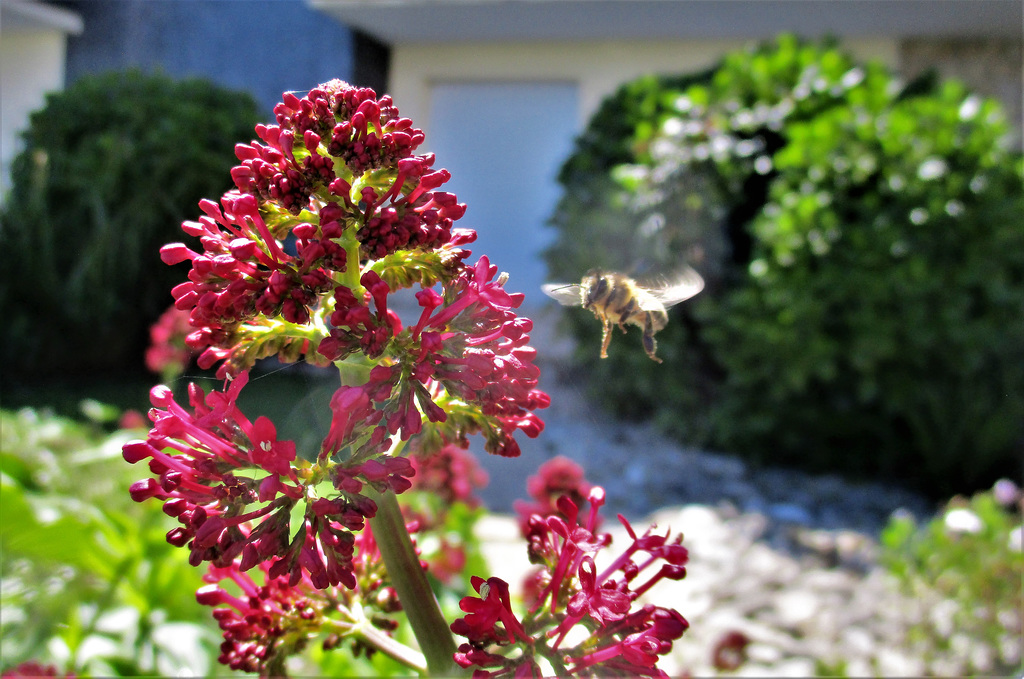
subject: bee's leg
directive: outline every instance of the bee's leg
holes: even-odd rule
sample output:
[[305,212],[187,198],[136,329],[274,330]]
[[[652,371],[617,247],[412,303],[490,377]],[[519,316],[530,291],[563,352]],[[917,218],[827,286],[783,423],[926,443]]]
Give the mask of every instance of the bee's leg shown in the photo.
[[602,318],[603,323],[602,344],[600,358],[607,358],[607,350],[610,343],[611,335],[611,321],[607,318]]
[[656,347],[656,341],[654,336],[656,331],[653,324],[651,314],[647,314],[642,340],[645,352],[653,361],[660,363],[663,361],[655,356]]
[[626,323],[629,322],[635,323],[634,315],[637,310],[637,303],[635,298],[630,298],[627,304],[618,311],[618,319],[617,323],[622,334],[627,334]]

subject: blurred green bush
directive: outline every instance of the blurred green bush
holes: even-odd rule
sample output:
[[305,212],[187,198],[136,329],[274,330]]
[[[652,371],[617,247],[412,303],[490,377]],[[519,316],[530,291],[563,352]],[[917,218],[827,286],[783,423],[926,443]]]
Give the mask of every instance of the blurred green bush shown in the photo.
[[[639,256],[646,257],[656,256],[632,223],[631,194],[620,187],[613,176],[615,168],[635,163],[651,163],[649,144],[663,122],[672,114],[678,93],[695,83],[707,83],[712,71],[684,76],[646,76],[626,84],[602,103],[579,138],[574,152],[561,168],[557,179],[566,189],[550,221],[556,228],[555,241],[546,254],[548,266],[555,275],[578,279],[584,271],[594,267],[617,268]],[[591,238],[606,243],[608,247],[596,248]]]
[[1024,613],[1020,605],[1024,591],[1024,559],[1021,518],[1024,496],[1012,481],[1003,478],[992,488],[969,499],[959,496],[950,501],[940,516],[919,527],[911,517],[895,516],[883,532],[881,562],[916,607],[917,622],[909,631],[908,644],[928,664],[928,674],[939,676],[1019,676],[1024,669],[1021,640],[1024,629]]
[[23,150],[12,163],[12,187],[0,216],[0,248],[4,253],[4,265],[0,272],[0,311],[5,323],[2,359],[8,374],[36,375],[141,368],[148,327],[171,302],[170,287],[184,280],[186,270],[169,268],[159,261],[159,248],[166,242],[185,239],[180,223],[199,214],[197,203],[202,197],[218,196],[230,187],[229,169],[235,164],[234,143],[251,138],[259,113],[254,99],[247,93],[228,90],[199,79],[176,81],[164,76],[131,71],[83,77],[63,91],[48,95],[45,107],[32,115]]
[[[562,234],[547,256],[553,278],[573,280],[591,266],[664,274],[683,261],[693,265],[708,279],[707,291],[672,311],[672,322],[658,336],[662,367],[623,341],[607,361],[596,361],[599,326],[585,311],[570,315],[579,361],[585,363],[606,406],[627,416],[653,416],[675,435],[694,443],[742,454],[750,460],[900,479],[938,496],[979,488],[1017,469],[1024,426],[1024,170],[999,106],[952,83],[925,76],[904,87],[883,65],[858,63],[829,43],[808,43],[786,35],[776,41],[729,55],[706,77],[685,88],[652,82],[643,97],[658,104],[631,113],[629,85],[606,104],[561,174],[565,194],[552,221]],[[617,114],[631,123],[618,131],[598,121]],[[608,163],[600,148],[630,148]]]

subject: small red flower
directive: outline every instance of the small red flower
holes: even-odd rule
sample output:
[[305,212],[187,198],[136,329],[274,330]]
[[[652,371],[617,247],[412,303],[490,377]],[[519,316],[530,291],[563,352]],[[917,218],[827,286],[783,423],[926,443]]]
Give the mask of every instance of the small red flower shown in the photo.
[[563,456],[557,456],[540,465],[535,475],[529,477],[527,481],[527,492],[535,502],[529,503],[518,499],[512,504],[518,516],[521,534],[527,535],[530,515],[546,516],[557,513],[556,501],[565,494],[575,506],[583,506],[592,486],[586,481],[582,467],[571,459]]
[[596,575],[596,567],[592,557],[584,556],[578,570],[580,590],[568,601],[567,610],[571,616],[582,618],[588,615],[599,624],[620,619],[630,610],[631,598],[624,590],[614,586],[598,586]]
[[185,339],[192,329],[189,323],[189,313],[171,305],[150,328],[150,344],[145,353],[145,363],[148,370],[163,376],[167,382],[183,373],[198,353],[186,344]]
[[747,658],[746,648],[752,642],[744,633],[737,630],[731,630],[723,635],[716,643],[712,652],[712,664],[719,671],[734,671],[744,664]]
[[470,452],[460,445],[449,444],[434,452],[414,455],[409,458],[415,470],[413,485],[416,490],[424,491],[439,497],[445,506],[460,502],[470,507],[480,506],[480,499],[475,493],[476,489],[484,488],[488,482],[488,475]]
[[253,424],[252,429],[253,436],[252,461],[261,468],[285,477],[295,474],[291,468],[291,463],[296,457],[296,450],[294,442],[277,440],[276,428],[270,419],[261,415]]
[[508,643],[531,640],[529,636],[516,616],[511,609],[510,597],[508,584],[499,578],[493,577],[486,580],[473,575],[470,582],[480,597],[464,597],[460,602],[460,608],[468,614],[452,623],[451,628],[454,633],[465,636],[478,645],[501,641]]

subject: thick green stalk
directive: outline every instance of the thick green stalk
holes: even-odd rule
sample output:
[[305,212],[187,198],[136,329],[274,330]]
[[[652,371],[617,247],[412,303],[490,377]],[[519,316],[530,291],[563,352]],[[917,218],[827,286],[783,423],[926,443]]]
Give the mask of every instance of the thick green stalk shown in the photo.
[[460,672],[452,659],[457,647],[427,580],[409,536],[395,494],[391,491],[381,494],[366,488],[366,494],[377,503],[377,515],[369,521],[390,578],[427,662],[430,674],[434,676],[451,676]]

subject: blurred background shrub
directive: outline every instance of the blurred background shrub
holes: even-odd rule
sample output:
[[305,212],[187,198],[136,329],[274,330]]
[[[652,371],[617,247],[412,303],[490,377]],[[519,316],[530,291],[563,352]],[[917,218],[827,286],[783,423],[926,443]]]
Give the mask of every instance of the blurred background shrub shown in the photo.
[[[751,461],[898,479],[938,497],[981,488],[1018,468],[1024,430],[1024,173],[1007,124],[997,103],[974,96],[957,84],[926,76],[904,86],[883,65],[857,63],[834,46],[785,37],[729,56],[712,72],[685,79],[646,80],[624,87],[597,115],[560,175],[565,193],[552,220],[560,235],[547,255],[552,278],[573,281],[591,267],[667,275],[683,261],[695,266],[709,282],[705,293],[671,311],[673,321],[658,336],[662,367],[623,342],[607,361],[596,361],[599,326],[586,311],[568,314],[580,365],[586,365],[597,398],[625,417],[655,417],[669,432],[692,443],[741,454]],[[615,110],[629,125],[607,125]],[[640,90],[644,104],[629,103]]]
[[[578,279],[584,271],[594,267],[616,268],[640,256],[652,256],[646,242],[637,232],[631,207],[631,195],[620,187],[612,174],[617,167],[637,163],[651,164],[649,145],[662,124],[673,112],[676,99],[681,91],[694,84],[708,82],[712,71],[702,73],[679,76],[646,76],[624,85],[613,95],[603,101],[576,143],[575,151],[561,168],[557,181],[566,189],[550,222],[556,227],[556,241],[547,254],[548,264],[553,273]],[[609,246],[597,247],[587,239],[597,239]],[[686,228],[682,223],[673,228]]]
[[894,516],[882,534],[881,564],[916,605],[916,622],[909,630],[908,642],[928,664],[929,675],[965,675],[1020,676],[1024,668],[1021,640],[1024,629],[1024,613],[1020,605],[1024,591],[1024,558],[1021,517],[1024,495],[1013,481],[1001,478],[992,488],[968,498],[955,496],[938,516],[920,527],[910,516]]
[[82,77],[64,91],[48,95],[46,106],[32,115],[23,151],[12,163],[12,188],[0,217],[0,249],[5,255],[0,274],[0,311],[5,323],[2,360],[8,377],[141,370],[149,327],[171,303],[170,287],[184,280],[187,269],[174,269],[159,262],[159,249],[164,243],[188,239],[180,230],[181,221],[197,217],[200,198],[218,196],[230,187],[229,169],[235,164],[234,144],[252,138],[258,108],[250,94],[226,89],[200,79],[176,81],[164,76],[130,71]]

